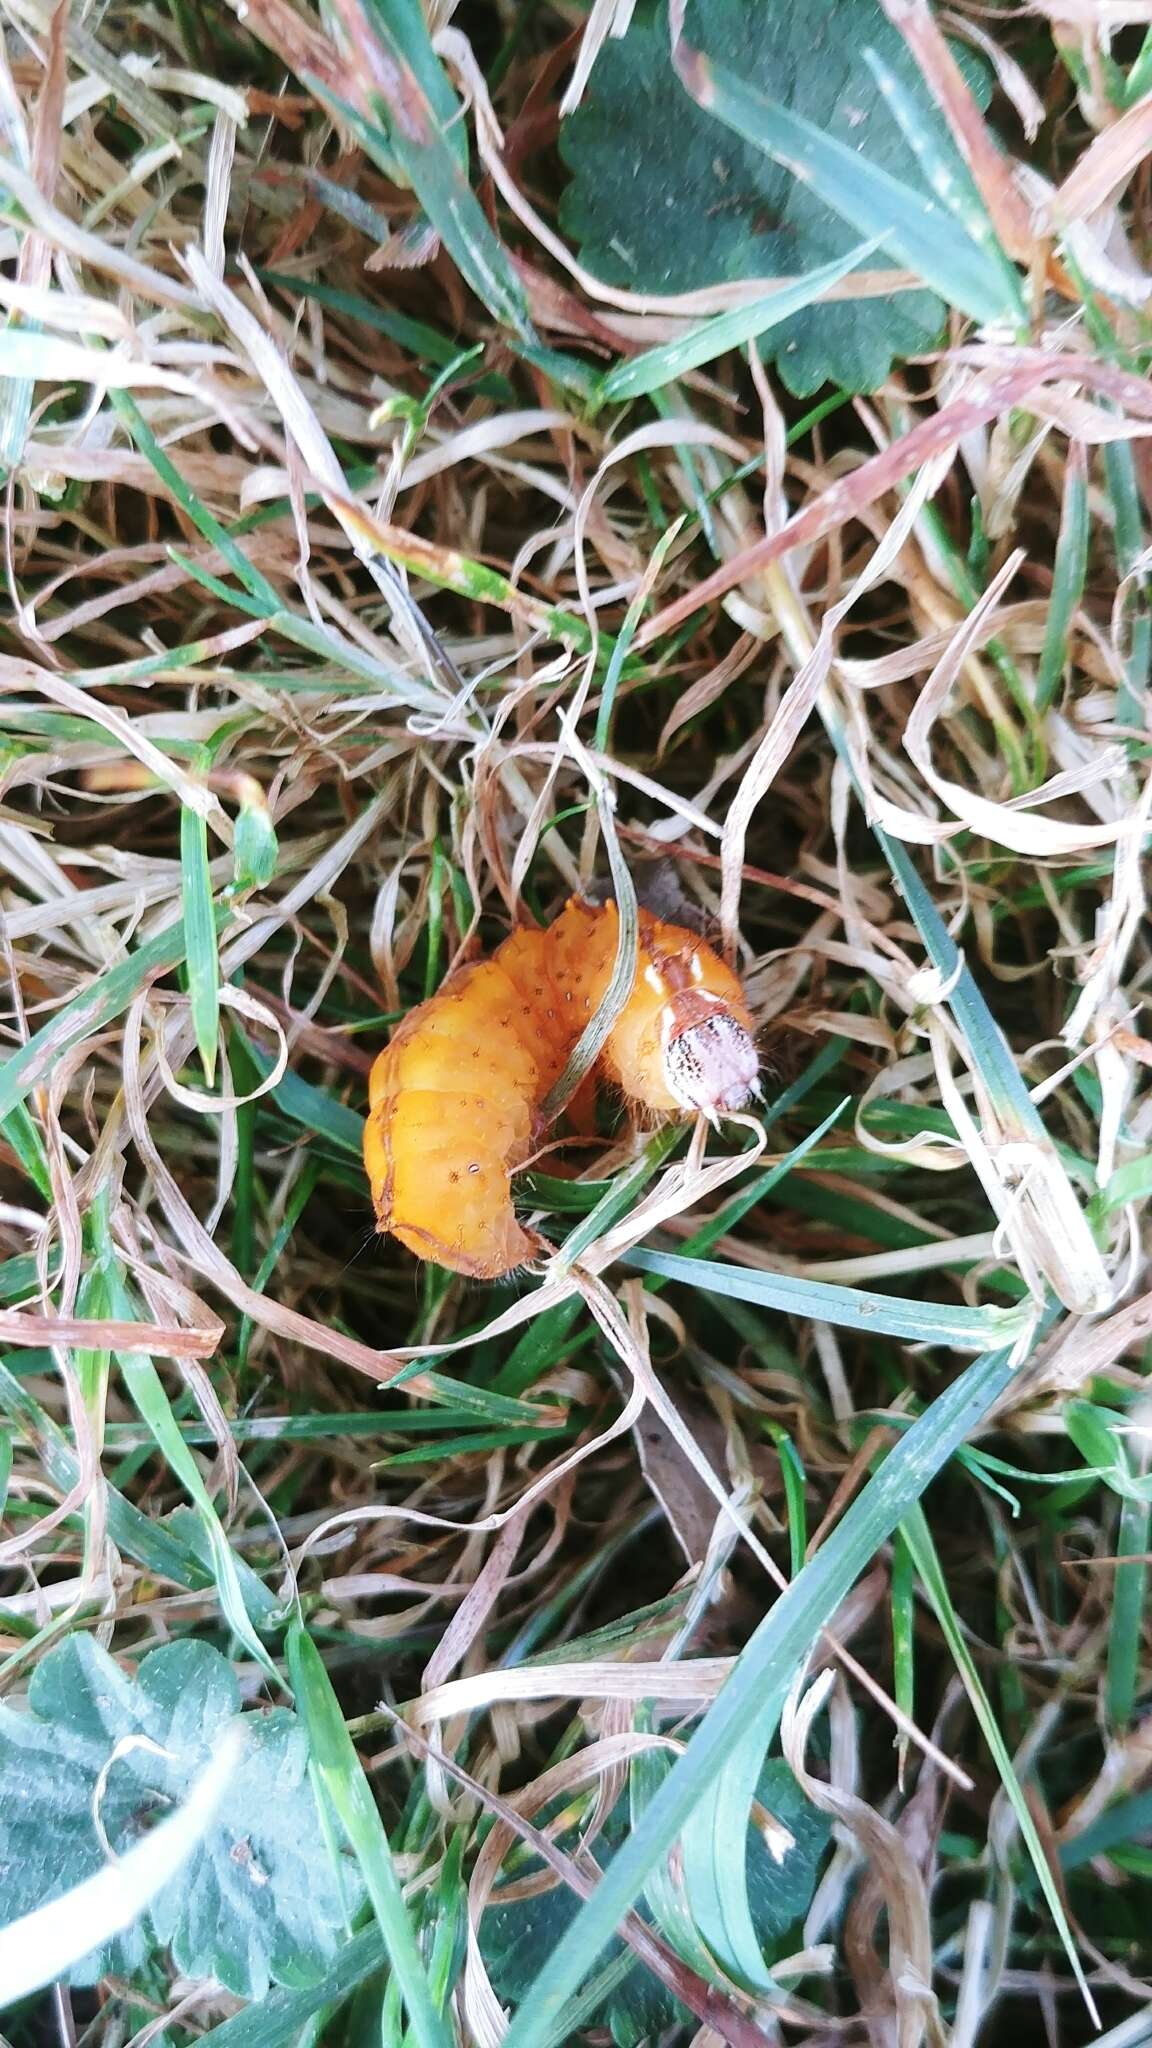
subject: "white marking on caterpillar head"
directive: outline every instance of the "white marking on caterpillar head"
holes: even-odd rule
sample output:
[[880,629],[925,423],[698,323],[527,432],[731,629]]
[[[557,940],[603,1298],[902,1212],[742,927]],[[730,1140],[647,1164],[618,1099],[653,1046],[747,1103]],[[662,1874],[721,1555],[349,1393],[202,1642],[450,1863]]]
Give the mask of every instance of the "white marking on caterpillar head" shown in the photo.
[[666,985],[662,975],[654,963],[649,962],[644,969],[644,979],[647,984],[656,994],[661,995],[666,994]]
[[720,1010],[666,1040],[664,1048],[665,1078],[670,1092],[685,1111],[702,1113],[714,1124],[722,1116],[740,1110],[752,1096],[759,1094],[757,1050],[747,1030],[728,1011]]
[[690,971],[693,982],[698,985],[702,983],[704,978],[704,967],[699,955],[695,953],[691,956]]

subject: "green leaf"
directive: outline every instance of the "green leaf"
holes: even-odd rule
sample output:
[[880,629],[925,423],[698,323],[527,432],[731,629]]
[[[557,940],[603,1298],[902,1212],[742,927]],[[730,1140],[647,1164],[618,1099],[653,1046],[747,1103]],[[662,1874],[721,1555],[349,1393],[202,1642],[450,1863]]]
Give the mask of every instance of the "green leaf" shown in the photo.
[[[813,189],[695,104],[671,69],[666,5],[639,10],[626,37],[608,42],[593,72],[584,100],[562,130],[562,152],[575,177],[564,198],[562,220],[588,267],[606,282],[642,291],[672,293],[747,278],[795,277],[846,256],[859,236]],[[963,169],[903,42],[875,0],[814,0],[802,7],[764,6],[757,0],[688,0],[685,37],[758,94],[767,95],[886,176],[931,202],[923,171],[864,56],[871,48],[939,138],[938,151]],[[828,379],[851,391],[871,390],[883,382],[893,359],[929,348],[940,334],[944,308],[932,292],[916,291],[809,307],[773,329],[768,347],[789,390],[807,396]],[[887,259],[867,258],[869,269],[889,267],[895,244],[887,242]],[[961,60],[979,93],[982,77],[967,57]],[[937,204],[937,223],[950,224]]]
[[[146,1916],[102,1954],[91,1955],[71,1972],[73,1983],[93,1983],[110,1971],[137,1971],[154,1945],[169,1948],[178,1971],[190,1977],[215,1977],[238,1997],[261,1998],[272,1983],[301,1986],[321,1974],[360,1897],[354,1865],[338,1871],[318,1848],[319,1818],[308,1774],[308,1745],[295,1715],[283,1708],[240,1715],[240,1692],[229,1662],[208,1645],[188,1639],[147,1654],[133,1680],[89,1635],[77,1632],[43,1657],[30,1682],[27,1713],[0,1704],[0,1894],[7,1923],[104,1868],[108,1848],[121,1853],[184,1798],[223,1735],[239,1718],[246,1742],[223,1810],[192,1858],[154,1900]],[[98,1810],[106,1844],[93,1822]]]
[[[872,161],[860,146],[850,147],[769,96],[751,89],[737,72],[719,63],[709,67],[706,97],[709,109],[747,141],[790,172],[858,232],[885,239],[891,253],[954,306],[978,321],[1021,320],[1018,290],[1009,289],[1009,272],[925,191],[893,176]],[[887,71],[876,66],[876,82],[882,86]]]

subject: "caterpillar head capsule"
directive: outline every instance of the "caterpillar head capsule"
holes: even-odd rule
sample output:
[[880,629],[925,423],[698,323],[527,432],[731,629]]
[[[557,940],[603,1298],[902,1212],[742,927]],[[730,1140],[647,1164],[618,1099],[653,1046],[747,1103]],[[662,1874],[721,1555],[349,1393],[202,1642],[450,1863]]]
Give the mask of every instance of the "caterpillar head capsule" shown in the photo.
[[703,1113],[713,1124],[720,1117],[742,1109],[751,1097],[760,1095],[758,1076],[759,1062],[754,1041],[743,1025],[726,1010],[720,1008],[666,1038],[664,1049],[665,1076],[669,1090],[686,1111]]

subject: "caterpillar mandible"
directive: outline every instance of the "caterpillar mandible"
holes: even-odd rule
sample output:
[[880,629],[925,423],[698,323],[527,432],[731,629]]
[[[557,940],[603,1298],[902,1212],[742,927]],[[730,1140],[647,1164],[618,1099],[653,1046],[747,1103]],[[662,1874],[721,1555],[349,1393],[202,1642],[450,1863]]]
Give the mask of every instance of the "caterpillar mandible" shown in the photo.
[[[597,908],[573,899],[549,928],[515,930],[486,961],[463,967],[400,1024],[371,1070],[364,1156],[380,1232],[389,1231],[420,1258],[477,1278],[498,1278],[548,1249],[514,1215],[511,1180],[541,1136],[540,1107],[608,986],[618,946],[617,906]],[[711,1121],[741,1108],[758,1089],[758,1060],[750,1017],[739,980],[697,934],[640,910],[636,976],[631,993],[605,1044],[596,1071],[650,1117],[663,1120],[702,1111]]]

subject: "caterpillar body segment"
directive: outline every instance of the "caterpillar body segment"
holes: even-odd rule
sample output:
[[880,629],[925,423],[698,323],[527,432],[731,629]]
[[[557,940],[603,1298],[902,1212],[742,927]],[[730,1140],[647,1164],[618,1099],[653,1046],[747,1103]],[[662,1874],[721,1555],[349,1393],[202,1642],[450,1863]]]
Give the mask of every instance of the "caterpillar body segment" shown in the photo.
[[530,948],[520,943],[546,934],[514,933],[514,955],[505,965],[503,946],[491,960],[460,970],[435,996],[408,1015],[372,1068],[369,1087],[371,1110],[365,1134],[365,1160],[380,1230],[390,1230],[419,1257],[478,1278],[494,1278],[538,1255],[539,1243],[517,1220],[511,1203],[511,1175],[532,1150],[535,1108],[560,1070],[540,1026],[536,988],[549,993],[543,960],[534,976]]
[[[614,903],[599,909],[573,900],[548,929],[517,929],[486,962],[464,967],[400,1025],[372,1068],[364,1153],[380,1231],[390,1231],[418,1256],[477,1278],[497,1278],[538,1255],[544,1247],[515,1217],[511,1179],[543,1135],[540,1107],[608,986],[616,954],[619,920]],[[640,911],[636,976],[632,991],[603,1049],[597,1071],[651,1118],[662,1121],[699,1110],[714,1122],[759,1092],[752,1024],[738,979],[697,935]]]

